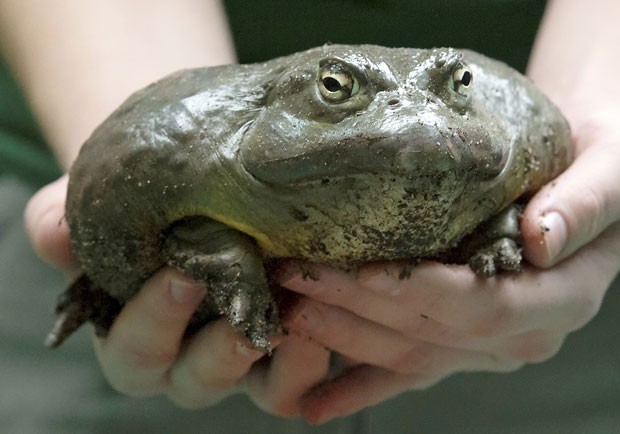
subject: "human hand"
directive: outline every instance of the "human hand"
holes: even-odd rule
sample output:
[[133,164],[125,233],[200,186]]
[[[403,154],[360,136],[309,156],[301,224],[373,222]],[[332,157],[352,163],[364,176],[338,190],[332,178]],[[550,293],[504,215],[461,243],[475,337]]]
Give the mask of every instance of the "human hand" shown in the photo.
[[[253,350],[247,339],[235,332],[225,319],[212,322],[190,339],[184,339],[183,334],[190,317],[207,292],[203,287],[172,268],[165,268],[146,281],[141,290],[123,309],[105,338],[93,337],[95,350],[105,376],[115,389],[129,396],[145,396],[166,395],[180,406],[194,408],[209,406],[232,394],[245,393],[265,411],[283,416],[297,416],[300,412],[300,398],[308,389],[326,376],[329,369],[329,352],[297,335],[272,337],[272,346],[277,349],[269,360],[261,352]],[[71,251],[68,228],[64,216],[67,175],[43,188],[30,200],[25,213],[26,227],[34,247],[42,258],[76,278],[79,268]]]
[[[261,408],[267,412],[282,416],[297,416],[300,412],[299,399],[312,386],[325,377],[329,367],[329,352],[298,336],[273,336],[271,342],[274,352],[269,359],[262,352],[252,349],[250,342],[233,329],[225,318],[208,324],[192,337],[184,340],[183,335],[191,316],[206,292],[204,288],[172,268],[166,268],[147,280],[139,293],[127,303],[114,323],[106,338],[94,338],[95,349],[105,376],[114,388],[124,394],[136,397],[165,395],[181,407],[193,409],[208,407],[233,394],[246,394]],[[307,365],[306,357],[319,363]]]
[[[526,257],[539,267],[548,267],[576,252],[548,271],[528,267],[520,275],[506,275],[487,280],[476,277],[466,268],[425,262],[414,269],[410,280],[397,280],[400,264],[374,264],[362,269],[357,276],[328,269],[319,269],[320,281],[303,280],[298,273],[284,275],[283,282],[293,289],[311,296],[300,304],[287,322],[293,333],[273,341],[279,345],[269,363],[253,363],[263,356],[250,350],[246,360],[240,356],[249,346],[222,321],[213,323],[192,342],[182,342],[178,336],[199,297],[191,298],[187,307],[170,307],[172,279],[182,281],[186,278],[166,269],[149,281],[127,314],[121,315],[107,339],[95,343],[105,373],[116,388],[130,395],[166,394],[185,407],[206,406],[232,393],[248,393],[262,409],[289,417],[301,412],[311,421],[320,422],[358,410],[409,389],[425,387],[454,372],[472,370],[510,371],[527,362],[542,361],[555,353],[566,335],[586,323],[597,311],[608,283],[618,271],[619,217],[616,167],[620,140],[612,112],[593,116],[576,135],[577,162],[565,173],[531,200],[522,223]],[[26,213],[27,226],[39,253],[59,267],[74,268],[65,225],[62,221],[66,180],[53,184],[33,198]],[[308,391],[329,374],[329,353],[322,346],[345,356],[351,370]],[[560,212],[567,225],[563,233],[556,218],[548,218],[551,209]],[[557,234],[566,233],[565,248],[556,248]],[[219,337],[220,345],[204,344]],[[152,322],[148,330],[140,325]]]
[[307,297],[297,308],[288,325],[293,332],[305,335],[346,359],[349,368],[340,375],[319,385],[303,397],[302,414],[310,421],[318,423],[351,413],[411,389],[425,388],[456,372],[469,371],[512,371],[527,363],[545,361],[557,352],[568,334],[586,324],[597,312],[607,288],[620,268],[620,174],[617,169],[620,164],[620,114],[620,110],[595,113],[574,130],[576,161],[567,171],[539,192],[528,204],[521,224],[525,258],[539,268],[528,265],[518,274],[503,274],[489,279],[477,277],[466,267],[424,262],[414,268],[409,279],[398,279],[403,265],[398,263],[369,265],[352,274],[321,266],[313,267],[318,280],[303,278],[297,263],[290,263],[280,280],[283,285]]

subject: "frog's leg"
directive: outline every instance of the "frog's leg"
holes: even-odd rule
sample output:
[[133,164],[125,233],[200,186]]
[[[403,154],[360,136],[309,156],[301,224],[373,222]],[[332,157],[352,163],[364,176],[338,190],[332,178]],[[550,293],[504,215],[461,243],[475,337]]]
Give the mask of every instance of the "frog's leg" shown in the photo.
[[[255,347],[265,352],[270,352],[269,336],[279,330],[278,308],[268,284],[261,256],[251,238],[223,224],[204,217],[196,217],[182,220],[174,225],[164,236],[163,247],[170,264],[182,270],[198,281],[205,282],[209,294],[193,316],[188,328],[189,333],[220,315],[225,315],[234,327],[246,335]],[[94,284],[86,275],[82,275],[59,297],[56,308],[56,321],[45,341],[47,347],[57,347],[86,321],[93,322],[97,336],[105,336],[123,305]]]
[[489,277],[495,275],[499,270],[514,271],[520,270],[522,260],[520,242],[519,217],[521,213],[521,207],[517,205],[512,205],[482,225],[471,235],[464,240],[460,247],[462,257],[466,258],[470,266],[476,273]]
[[205,217],[190,217],[177,222],[166,234],[163,248],[169,259],[169,264],[180,269],[196,280],[204,283],[208,290],[206,299],[199,308],[192,321],[194,328],[219,315],[225,315],[233,326],[247,337],[256,348],[266,352],[270,352],[269,336],[279,329],[278,309],[268,283],[263,263],[263,259],[252,238],[225,225]]
[[60,345],[86,321],[91,321],[95,327],[95,333],[99,336],[105,336],[121,308],[121,304],[107,293],[96,286],[92,282],[86,275],[82,275],[70,285],[68,289],[59,296],[55,310],[56,320],[52,329],[48,334],[45,340],[45,345],[50,348],[54,348]]

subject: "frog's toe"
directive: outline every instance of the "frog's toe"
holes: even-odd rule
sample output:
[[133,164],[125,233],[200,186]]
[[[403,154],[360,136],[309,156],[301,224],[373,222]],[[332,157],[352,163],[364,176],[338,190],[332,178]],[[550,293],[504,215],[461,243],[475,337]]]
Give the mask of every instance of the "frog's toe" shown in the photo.
[[56,320],[44,342],[48,348],[55,348],[59,346],[88,320],[94,324],[96,335],[101,336],[106,334],[121,308],[120,304],[108,294],[96,287],[86,275],[82,275],[59,297],[56,307]]
[[490,245],[476,252],[469,260],[469,264],[473,271],[478,274],[490,277],[496,274],[499,270],[512,271],[517,271],[521,269],[522,258],[521,249],[513,239],[509,238],[500,238]]
[[247,290],[242,290],[232,297],[229,306],[224,309],[227,317],[232,326],[244,334],[249,340],[254,348],[265,353],[271,353],[271,348],[269,337],[280,331],[280,322],[277,307],[273,298],[268,291],[256,292],[253,293]]
[[80,318],[80,315],[73,314],[68,312],[62,312],[57,315],[56,320],[52,328],[47,335],[44,342],[45,346],[49,348],[55,348],[61,345],[64,341],[67,338],[85,322],[85,319]]

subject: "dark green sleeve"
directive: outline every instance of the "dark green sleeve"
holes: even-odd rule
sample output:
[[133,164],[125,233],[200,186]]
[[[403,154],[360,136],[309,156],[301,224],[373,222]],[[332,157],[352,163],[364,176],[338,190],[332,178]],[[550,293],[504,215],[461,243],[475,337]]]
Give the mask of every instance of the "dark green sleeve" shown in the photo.
[[0,58],[0,178],[9,177],[15,177],[35,185],[42,185],[60,176],[61,172],[57,164],[45,142],[33,117],[15,81],[9,72],[4,62]]
[[240,62],[245,63],[264,60],[330,42],[359,44],[366,43],[390,46],[403,46],[421,48],[444,46],[473,49],[487,55],[504,61],[523,72],[525,68],[529,54],[546,2],[542,0],[474,0],[463,1],[447,0],[418,1],[414,0],[326,0],[304,1],[278,0],[226,0],[225,2]]

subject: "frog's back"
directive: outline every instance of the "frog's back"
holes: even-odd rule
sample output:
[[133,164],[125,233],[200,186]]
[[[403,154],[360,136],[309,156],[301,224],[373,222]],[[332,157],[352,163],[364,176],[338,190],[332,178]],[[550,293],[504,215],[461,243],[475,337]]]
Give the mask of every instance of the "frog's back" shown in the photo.
[[177,72],[135,93],[100,126],[83,146],[76,162],[71,169],[67,203],[67,217],[72,235],[73,247],[85,271],[93,281],[117,295],[127,294],[126,288],[133,288],[165,263],[160,250],[160,234],[175,218],[173,214],[182,213],[190,197],[214,164],[219,165],[222,148],[233,130],[245,124],[260,107],[263,90],[258,79],[265,71],[256,71],[262,67],[231,65]]

